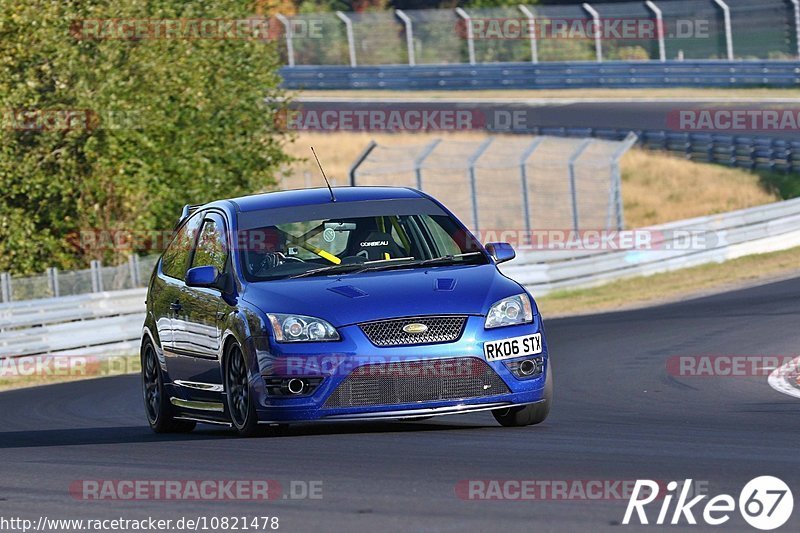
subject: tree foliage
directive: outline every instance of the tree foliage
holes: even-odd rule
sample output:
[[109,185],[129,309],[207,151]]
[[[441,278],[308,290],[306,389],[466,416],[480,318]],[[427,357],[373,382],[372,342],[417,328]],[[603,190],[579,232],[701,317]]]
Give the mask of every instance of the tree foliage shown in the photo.
[[[74,32],[76,22],[85,19],[241,19],[253,16],[254,7],[237,0],[221,0],[186,3],[174,0],[7,0],[0,4],[0,110],[3,115],[0,150],[0,269],[19,273],[40,272],[48,265],[84,268],[88,258],[101,258],[98,251],[81,249],[72,237],[92,228],[146,231],[171,229],[182,205],[261,191],[273,187],[277,170],[287,159],[282,150],[283,139],[274,119],[284,93],[278,88],[280,63],[274,42],[261,39],[145,38],[140,40],[83,38]],[[67,128],[43,124],[40,119],[54,110],[70,110],[89,119]],[[102,259],[115,260],[113,252],[104,252]]]

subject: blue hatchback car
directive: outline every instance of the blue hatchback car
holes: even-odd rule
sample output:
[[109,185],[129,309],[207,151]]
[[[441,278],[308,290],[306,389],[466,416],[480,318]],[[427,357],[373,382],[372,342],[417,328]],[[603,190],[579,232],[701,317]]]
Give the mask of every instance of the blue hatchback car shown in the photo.
[[150,279],[141,347],[143,393],[149,425],[157,432],[190,432],[197,422],[227,424],[243,435],[256,435],[261,427],[317,420],[417,419],[489,409],[502,426],[523,426],[542,422],[548,415],[553,395],[553,378],[542,321],[533,299],[521,285],[502,274],[496,265],[515,257],[511,246],[502,242],[482,246],[464,225],[438,201],[415,189],[382,187],[343,187],[277,192],[219,201],[185,209],[173,238],[159,260]]

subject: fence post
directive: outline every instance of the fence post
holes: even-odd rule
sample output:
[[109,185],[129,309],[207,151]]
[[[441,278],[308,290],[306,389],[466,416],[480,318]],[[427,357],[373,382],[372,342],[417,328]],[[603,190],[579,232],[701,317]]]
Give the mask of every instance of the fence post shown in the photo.
[[293,42],[293,36],[291,24],[287,17],[279,13],[275,16],[284,27],[285,31],[285,35],[287,50],[287,58],[289,67],[294,67],[295,65]]
[[529,26],[530,36],[531,61],[534,65],[538,63],[538,44],[535,17],[533,13],[526,5],[519,5],[518,7],[523,14],[527,17]]
[[571,195],[573,219],[573,228],[576,232],[579,231],[579,218],[577,200],[576,180],[575,171],[575,163],[580,156],[594,139],[589,138],[584,140],[570,157],[568,162]]
[[458,7],[454,10],[460,18],[464,21],[467,31],[467,39],[469,62],[473,66],[476,62],[475,57],[474,38],[474,34],[470,16],[463,8]]
[[[656,18],[657,28],[656,27],[659,50],[659,58],[661,62],[666,62],[665,41],[663,18],[663,13],[652,0],[646,0],[646,5],[654,14]],[[799,2],[800,0],[794,0]]]
[[2,296],[2,302],[5,303],[11,302],[13,297],[11,289],[11,275],[7,272],[0,272],[0,292]]
[[532,229],[531,217],[529,201],[528,188],[527,163],[534,152],[544,139],[545,138],[537,137],[533,141],[524,151],[520,159],[520,169],[521,183],[523,198],[523,205],[525,221],[526,231],[529,237]]
[[734,57],[732,37],[732,30],[730,12],[729,6],[722,0],[713,0],[722,10],[724,19],[724,24],[726,39],[726,51],[728,60],[733,61]]
[[350,184],[352,186],[356,186],[356,171],[360,166],[366,159],[372,151],[378,144],[372,139],[365,149],[351,166],[349,170]]
[[51,293],[53,297],[59,297],[60,293],[58,277],[58,269],[54,267],[49,267],[46,271],[49,286]]
[[412,21],[402,10],[396,9],[395,12],[398,17],[404,23],[406,35],[406,40],[408,59],[408,63],[411,67],[416,65],[415,57],[415,52],[413,38],[413,25]]
[[418,190],[423,190],[422,181],[422,165],[425,159],[431,154],[441,141],[441,139],[435,139],[425,147],[418,157],[414,160],[414,166],[416,181],[416,186]]
[[103,292],[103,286],[101,273],[102,263],[98,260],[92,260],[90,264],[90,273],[92,285],[92,293]]
[[621,190],[621,183],[620,160],[623,155],[638,141],[638,136],[632,131],[627,135],[618,149],[612,155],[611,164],[612,180],[608,212],[607,216],[606,229],[609,229],[611,222],[611,213],[613,208],[616,212],[616,229],[621,231],[624,227],[624,217],[623,204]]
[[794,17],[795,31],[797,51],[798,58],[800,58],[800,0],[791,0],[793,5]]
[[139,287],[141,283],[140,277],[139,258],[137,254],[133,254],[129,256],[129,264],[132,287]]
[[352,21],[344,13],[340,11],[336,11],[337,17],[344,22],[345,26],[348,43],[350,64],[351,67],[357,67],[355,46],[353,29],[352,25]]
[[591,16],[594,22],[595,26],[594,38],[595,44],[596,58],[597,62],[603,62],[602,41],[602,31],[599,14],[589,3],[583,3],[582,6]]
[[488,137],[485,141],[481,143],[474,153],[469,158],[467,164],[468,164],[470,185],[472,206],[473,222],[473,229],[475,232],[479,231],[479,217],[477,199],[477,189],[475,169],[475,165],[481,156],[491,144],[494,140],[494,137]]

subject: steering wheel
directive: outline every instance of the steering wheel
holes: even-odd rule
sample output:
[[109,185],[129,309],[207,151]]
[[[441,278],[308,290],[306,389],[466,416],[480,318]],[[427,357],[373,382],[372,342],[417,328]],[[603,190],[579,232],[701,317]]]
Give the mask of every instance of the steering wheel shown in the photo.
[[265,269],[271,269],[290,261],[304,263],[305,261],[296,257],[288,257],[281,252],[269,252],[265,254],[264,258],[254,271],[254,275],[260,275]]

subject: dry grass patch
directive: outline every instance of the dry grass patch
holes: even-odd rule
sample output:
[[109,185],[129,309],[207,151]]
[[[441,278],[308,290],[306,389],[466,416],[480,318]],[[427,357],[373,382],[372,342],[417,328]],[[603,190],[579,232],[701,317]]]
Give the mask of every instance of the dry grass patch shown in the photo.
[[720,213],[773,202],[781,200],[777,195],[769,192],[759,185],[759,177],[742,169],[729,168],[715,164],[692,162],[669,154],[635,149],[628,152],[622,160],[623,199],[626,222],[629,227],[639,227],[700,216]]

